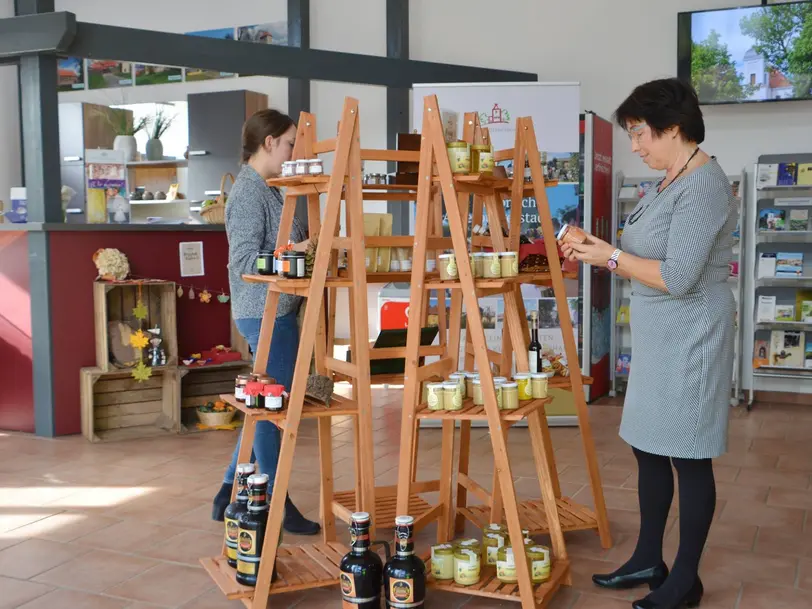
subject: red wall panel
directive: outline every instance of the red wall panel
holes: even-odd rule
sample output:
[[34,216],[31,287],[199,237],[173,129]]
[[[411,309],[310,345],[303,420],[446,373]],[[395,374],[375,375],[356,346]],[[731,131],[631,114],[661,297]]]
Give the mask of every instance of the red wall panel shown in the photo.
[[0,233],[0,429],[27,432],[34,432],[33,381],[30,285],[28,247],[28,237],[26,232],[4,232]]
[[[178,348],[181,356],[210,348],[218,344],[230,345],[230,304],[218,303],[216,292],[228,292],[227,261],[227,241],[225,232],[196,231],[65,231],[51,232],[49,238],[50,258],[55,395],[55,425],[57,435],[80,433],[80,407],[79,368],[96,366],[92,284],[97,274],[91,257],[98,248],[115,247],[127,255],[133,276],[173,281],[194,288],[196,294],[207,288],[212,294],[211,304],[202,304],[197,297],[191,301],[186,294],[177,301]],[[203,241],[205,276],[180,278],[179,242]]]

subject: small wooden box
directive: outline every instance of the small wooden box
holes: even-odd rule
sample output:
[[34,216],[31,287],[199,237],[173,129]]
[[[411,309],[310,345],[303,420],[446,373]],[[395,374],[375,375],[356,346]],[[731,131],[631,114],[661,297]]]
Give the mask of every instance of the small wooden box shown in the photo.
[[[176,286],[174,282],[156,281],[137,282],[133,281],[115,282],[95,281],[94,286],[94,314],[96,349],[96,366],[103,372],[120,370],[111,364],[111,355],[109,323],[118,321],[132,329],[141,327],[144,331],[157,325],[161,331],[162,345],[167,355],[167,366],[176,366],[178,361],[176,310]],[[139,288],[141,300],[147,309],[147,317],[141,322],[135,318],[133,310],[136,306],[139,298]]]
[[180,376],[176,367],[153,369],[152,377],[142,382],[133,379],[130,371],[105,372],[98,368],[82,368],[80,372],[82,433],[90,442],[131,439],[180,432]]
[[180,366],[179,371],[181,379],[181,408],[190,408],[205,404],[210,401],[220,400],[221,394],[234,394],[236,376],[240,374],[249,373],[252,367],[252,363],[247,361],[237,361],[201,366]]

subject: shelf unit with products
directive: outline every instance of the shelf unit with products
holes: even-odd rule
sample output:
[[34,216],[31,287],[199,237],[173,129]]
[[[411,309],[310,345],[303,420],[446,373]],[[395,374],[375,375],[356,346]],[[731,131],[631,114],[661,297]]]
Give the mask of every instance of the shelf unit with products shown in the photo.
[[[752,299],[752,347],[752,362],[744,367],[750,371],[748,411],[752,406],[756,389],[794,392],[807,391],[812,377],[812,225],[809,218],[812,213],[812,154],[761,155],[756,165],[751,204],[754,216],[747,222],[750,257],[752,289],[748,293]],[[789,379],[798,381],[794,383],[774,382]]]
[[[728,175],[733,193],[737,200],[739,221],[733,235],[733,258],[730,264],[730,283],[736,302],[734,349],[734,362],[731,397],[731,405],[738,405],[743,394],[741,357],[744,331],[741,323],[744,300],[744,284],[740,270],[744,266],[745,238],[741,230],[745,213],[745,202],[746,172],[743,168],[741,175]],[[624,391],[632,363],[631,336],[630,328],[631,314],[630,302],[631,282],[616,274],[612,281],[611,294],[613,329],[610,339],[610,349],[613,365],[611,369],[611,395],[616,396]],[[625,220],[649,189],[657,182],[656,178],[627,177],[619,171],[616,175],[616,193],[613,212],[613,243],[619,248]]]

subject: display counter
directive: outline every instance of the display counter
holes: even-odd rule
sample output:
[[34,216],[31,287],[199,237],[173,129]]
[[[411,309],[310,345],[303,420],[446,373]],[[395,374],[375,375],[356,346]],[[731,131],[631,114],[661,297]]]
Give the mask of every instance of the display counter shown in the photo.
[[[35,378],[38,390],[50,381],[52,389],[45,401],[39,396],[37,416],[52,414],[52,428],[55,435],[80,433],[80,368],[96,365],[94,326],[93,285],[97,272],[91,257],[100,248],[115,247],[127,255],[133,277],[159,279],[193,288],[196,293],[206,290],[213,295],[229,293],[227,270],[228,245],[223,225],[191,224],[184,225],[46,224],[0,224],[0,362],[0,430],[35,432]],[[177,333],[178,353],[182,355],[231,344],[230,302],[224,303],[213,296],[208,304],[188,297],[187,288],[177,302]],[[179,246],[183,242],[203,243],[204,276],[181,277]],[[50,354],[50,362],[34,362],[35,354]],[[37,429],[37,434],[50,435],[47,430]],[[50,307],[43,307],[42,299],[47,299]]]

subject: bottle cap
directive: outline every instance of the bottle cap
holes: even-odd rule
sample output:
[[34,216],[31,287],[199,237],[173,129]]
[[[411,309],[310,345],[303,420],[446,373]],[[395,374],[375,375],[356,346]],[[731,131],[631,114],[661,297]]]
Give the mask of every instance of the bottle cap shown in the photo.
[[408,516],[397,516],[395,522],[396,526],[408,526],[414,524],[414,517],[406,515]]
[[248,483],[250,486],[267,485],[270,477],[266,474],[254,474],[248,477]]
[[256,467],[254,463],[241,463],[243,464],[238,464],[237,469],[237,473],[242,474],[252,474],[256,471]]
[[368,523],[370,520],[370,515],[365,512],[354,512],[351,517],[354,522],[360,524]]

